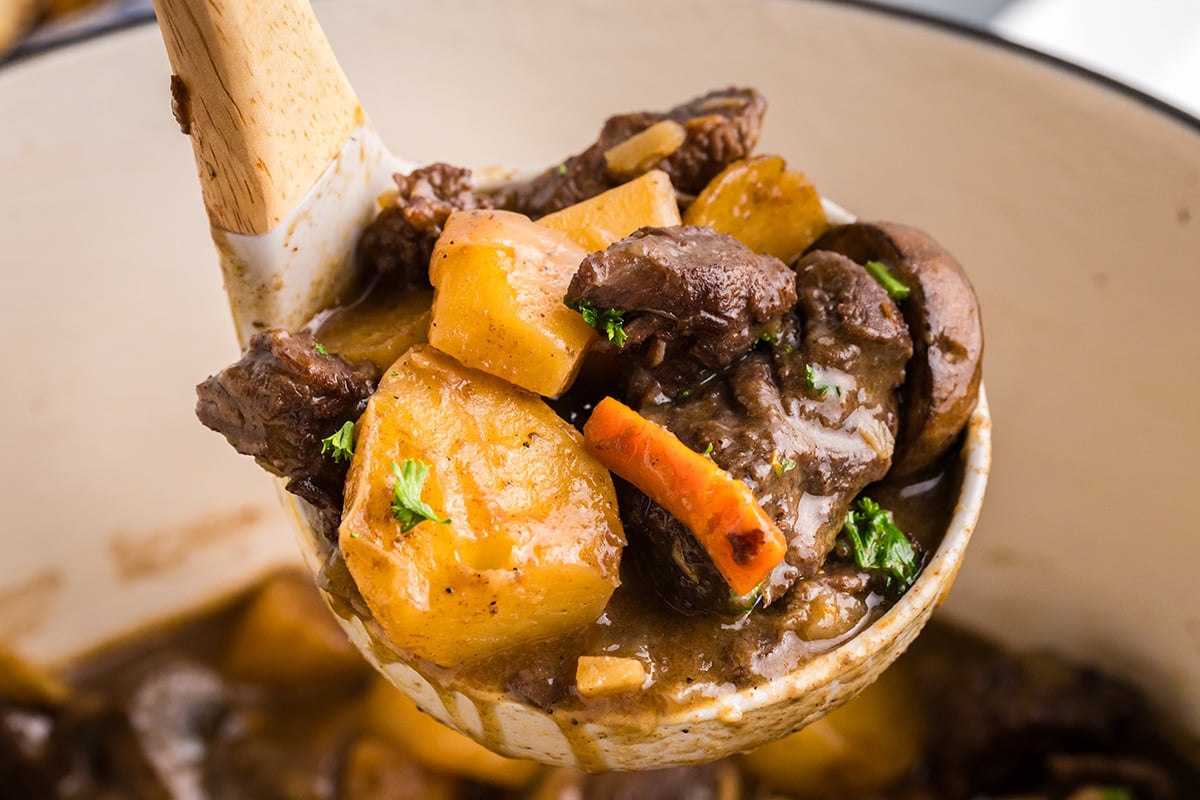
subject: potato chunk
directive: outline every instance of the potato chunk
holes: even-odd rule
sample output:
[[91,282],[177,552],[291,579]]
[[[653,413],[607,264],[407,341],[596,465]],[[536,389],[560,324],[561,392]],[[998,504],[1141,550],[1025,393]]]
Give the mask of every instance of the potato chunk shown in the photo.
[[538,224],[564,232],[575,242],[590,252],[602,250],[644,226],[676,226],[682,224],[674,189],[668,175],[660,170],[652,170],[638,178],[539,219]]
[[[346,486],[346,505],[340,530],[340,546],[348,569],[374,616],[395,645],[442,666],[458,665],[525,642],[559,635],[597,619],[619,582],[618,567],[624,540],[611,477],[583,448],[581,436],[538,398],[488,374],[464,367],[430,346],[415,346],[387,370],[358,425],[358,439]],[[412,459],[430,467],[419,496],[436,517],[450,522],[421,521],[405,533],[393,512],[393,466]]]
[[788,263],[800,254],[829,227],[819,196],[815,188],[802,173],[786,169],[784,159],[778,156],[759,156],[732,163],[710,182],[686,211],[682,220],[689,225],[704,225],[733,236],[755,251],[773,255]]
[[654,124],[605,151],[604,157],[608,171],[615,176],[629,177],[641,174],[677,150],[683,145],[687,137],[687,130],[675,120],[663,120]]
[[21,703],[55,705],[65,702],[71,696],[71,690],[61,679],[0,644],[0,699]]
[[562,233],[537,224],[522,215],[504,210],[459,211],[450,216],[433,252],[429,275],[435,289],[429,343],[468,366],[477,368],[541,395],[558,396],[570,386],[580,368],[586,349],[598,334],[562,302],[566,289],[587,252]]
[[577,662],[576,687],[579,694],[585,697],[591,697],[624,692],[640,689],[645,685],[647,673],[643,664],[636,659],[624,657],[602,656],[580,656]]
[[362,301],[350,307],[337,310],[324,321],[318,331],[317,338],[331,353],[335,353],[350,361],[370,360],[380,368],[388,366],[410,347],[427,341],[431,314],[432,292],[428,290],[408,290],[402,291],[384,289],[374,291]]
[[773,742],[742,757],[747,770],[759,776],[774,790],[802,800],[825,800],[832,797],[872,796],[884,790],[912,768],[924,748],[926,725],[914,680],[901,662],[893,666],[856,698],[800,731]]
[[347,684],[367,673],[366,662],[350,642],[306,576],[285,572],[274,576],[259,589],[235,628],[226,654],[225,671],[233,680],[298,690],[315,687],[328,693],[329,688]]

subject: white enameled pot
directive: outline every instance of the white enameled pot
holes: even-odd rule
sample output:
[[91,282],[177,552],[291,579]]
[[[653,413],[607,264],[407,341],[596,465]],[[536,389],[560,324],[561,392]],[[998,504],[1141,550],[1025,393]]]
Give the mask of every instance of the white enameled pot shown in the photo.
[[[981,297],[987,338],[985,369],[997,436],[988,505],[944,614],[1019,647],[1048,646],[1130,677],[1192,733],[1200,732],[1200,600],[1192,587],[1200,544],[1189,523],[1197,481],[1200,326],[1193,308],[1200,289],[1200,127],[1195,120],[1058,63],[946,27],[851,5],[789,0],[677,0],[394,4],[381,0],[316,4],[339,58],[385,141],[408,158],[471,164],[538,164],[584,147],[609,112],[664,106],[718,85],[754,84],[771,102],[760,152],[781,152],[827,194],[865,218],[894,218],[932,231],[968,267]],[[298,558],[271,480],[194,420],[192,385],[237,355],[189,152],[170,116],[165,55],[156,30],[142,27],[19,63],[0,72],[0,328],[8,357],[0,378],[7,427],[0,481],[7,511],[0,571],[0,641],[42,662],[59,662],[137,626],[193,607],[246,584],[270,565]]]

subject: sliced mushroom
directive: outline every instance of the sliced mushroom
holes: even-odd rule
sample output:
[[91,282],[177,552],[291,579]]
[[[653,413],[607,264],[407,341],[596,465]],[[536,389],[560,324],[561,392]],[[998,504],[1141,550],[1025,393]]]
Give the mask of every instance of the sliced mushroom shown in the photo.
[[911,291],[909,297],[899,304],[911,332],[914,350],[903,389],[901,424],[892,471],[896,475],[913,475],[935,463],[954,442],[975,408],[982,371],[983,337],[979,302],[969,279],[958,261],[930,236],[915,228],[893,223],[877,222],[842,225],[827,232],[809,249],[836,251],[863,265],[870,261],[880,262]]

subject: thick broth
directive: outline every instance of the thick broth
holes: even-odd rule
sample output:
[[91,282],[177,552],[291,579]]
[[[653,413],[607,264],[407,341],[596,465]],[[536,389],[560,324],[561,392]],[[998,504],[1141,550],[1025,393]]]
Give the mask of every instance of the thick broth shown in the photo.
[[[853,637],[885,613],[898,595],[849,576],[855,572],[849,559],[831,556],[823,570],[792,588],[784,600],[741,616],[683,615],[660,598],[653,587],[658,576],[638,568],[639,531],[627,531],[630,543],[621,567],[622,581],[600,619],[573,634],[501,651],[490,657],[448,670],[418,659],[417,667],[443,686],[501,691],[552,711],[578,715],[620,707],[662,710],[700,696],[714,696],[746,688],[777,676]],[[359,300],[320,319],[315,335],[348,359],[393,360],[418,341],[408,334],[427,318],[428,294],[405,295],[369,287]],[[949,523],[961,480],[957,448],[953,448],[940,468],[915,479],[885,479],[862,492],[889,509],[925,559],[936,549]],[[574,688],[578,658],[598,655],[626,657],[640,661],[648,676],[640,691],[584,699]],[[596,402],[615,383],[617,366],[602,352],[590,359],[575,387],[562,398],[548,400],[558,415],[580,428]],[[333,547],[320,580],[340,615],[370,620],[371,614]],[[396,341],[380,342],[379,329],[402,331]],[[395,660],[396,654],[380,653],[384,661]],[[387,641],[380,630],[375,641]]]

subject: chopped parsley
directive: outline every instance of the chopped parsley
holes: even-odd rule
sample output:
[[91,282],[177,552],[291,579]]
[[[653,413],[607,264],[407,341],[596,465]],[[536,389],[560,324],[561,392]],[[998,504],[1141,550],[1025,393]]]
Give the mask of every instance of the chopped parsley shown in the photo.
[[319,354],[324,355],[329,355],[329,350],[321,343],[316,341],[314,348]]
[[866,262],[865,269],[882,285],[893,300],[900,301],[907,299],[910,294],[910,289],[891,274],[890,270],[884,263],[872,260]]
[[565,163],[560,163],[556,168],[556,173],[561,176],[567,174],[567,167]]
[[797,462],[790,458],[785,457],[780,459],[777,454],[771,465],[775,475],[780,476],[794,470],[797,466]]
[[431,507],[421,500],[421,493],[430,469],[428,463],[406,458],[402,466],[393,461],[391,467],[396,479],[393,486],[394,498],[390,507],[396,520],[401,523],[401,532],[407,532],[422,522],[427,520],[443,524],[450,524],[450,519],[439,519]]
[[779,332],[765,332],[758,335],[753,344],[764,343],[773,347],[777,345],[779,341]]
[[835,384],[826,383],[822,383],[818,375],[817,371],[812,364],[805,365],[805,381],[806,387],[817,392],[818,397],[824,397],[830,388],[834,389],[837,396],[841,397],[841,388]]
[[708,442],[706,449],[702,453],[702,455],[707,456],[711,456],[714,450],[714,445],[712,442]]
[[567,306],[579,312],[585,323],[598,330],[603,330],[609,339],[619,348],[623,348],[627,338],[626,334],[623,328],[623,311],[616,309],[598,309],[589,302],[582,300],[574,304],[565,301]]
[[354,452],[354,445],[355,423],[351,421],[347,421],[333,434],[321,440],[321,454],[332,453],[332,457],[335,463],[350,459]]
[[895,523],[892,514],[866,496],[859,498],[847,513],[839,540],[853,557],[859,568],[884,572],[889,586],[898,586],[900,591],[906,590],[915,579],[918,567],[916,552],[908,538]]

